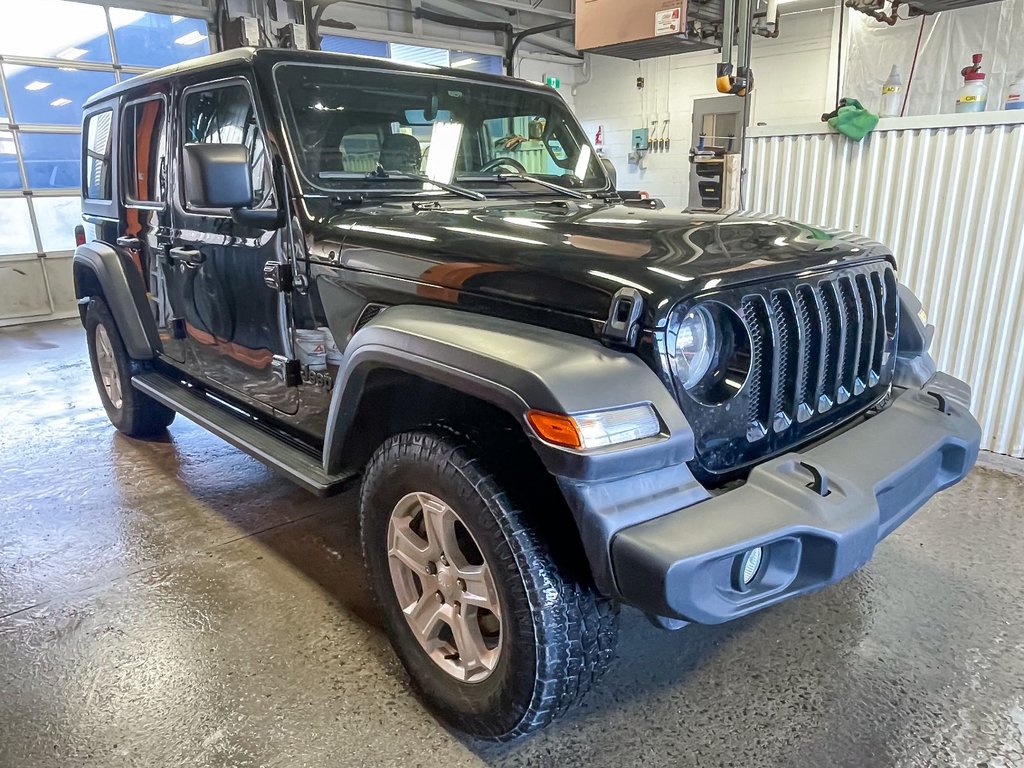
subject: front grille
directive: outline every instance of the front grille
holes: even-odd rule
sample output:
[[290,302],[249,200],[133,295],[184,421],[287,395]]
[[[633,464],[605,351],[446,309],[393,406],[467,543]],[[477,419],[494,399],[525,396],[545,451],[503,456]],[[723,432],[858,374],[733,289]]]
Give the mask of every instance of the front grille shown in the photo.
[[885,395],[891,382],[898,317],[897,285],[893,271],[887,262],[850,268],[824,275],[789,279],[766,285],[728,289],[700,298],[732,306],[744,324],[750,337],[749,373],[740,391],[726,403],[708,404],[684,395],[684,408],[695,430],[698,465],[708,472],[722,475],[816,438],[836,424],[861,412]]

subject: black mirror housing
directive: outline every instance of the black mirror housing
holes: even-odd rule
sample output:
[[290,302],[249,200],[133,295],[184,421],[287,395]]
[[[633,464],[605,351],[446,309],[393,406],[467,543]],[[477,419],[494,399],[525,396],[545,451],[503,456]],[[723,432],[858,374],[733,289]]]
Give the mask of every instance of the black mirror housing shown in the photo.
[[190,143],[184,146],[184,174],[185,198],[190,207],[203,209],[238,209],[251,207],[255,202],[247,148],[241,144]]
[[604,156],[600,156],[599,159],[610,181],[613,191],[617,186],[617,171],[612,161],[608,158]]

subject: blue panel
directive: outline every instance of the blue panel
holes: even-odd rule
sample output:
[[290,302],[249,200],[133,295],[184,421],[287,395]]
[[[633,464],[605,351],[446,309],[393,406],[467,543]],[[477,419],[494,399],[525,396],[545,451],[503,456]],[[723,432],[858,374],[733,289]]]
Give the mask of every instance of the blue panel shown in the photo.
[[4,64],[14,121],[18,123],[68,125],[80,125],[82,117],[82,105],[89,96],[114,84],[114,72],[101,72],[52,67],[33,67]]
[[0,53],[7,56],[29,56],[39,58],[60,58],[68,61],[111,62],[111,52],[104,9],[96,5],[60,0],[7,0],[3,5],[3,18],[0,27]]
[[331,52],[384,58],[388,58],[388,43],[380,41],[360,39],[342,36],[326,34],[322,36],[321,50]]
[[126,65],[157,67],[178,63],[211,53],[207,25],[204,20],[180,16],[111,8],[110,15],[119,62]]
[[469,71],[499,75],[504,74],[503,60],[500,56],[460,51],[451,51],[451,67]]
[[57,188],[69,188],[76,189],[80,187],[81,137],[76,134],[60,134],[26,133],[22,132],[20,138],[27,178],[29,187],[34,189]]
[[431,48],[394,43],[390,43],[390,56],[393,60],[406,63],[432,65],[446,68],[449,64],[449,53],[448,49]]

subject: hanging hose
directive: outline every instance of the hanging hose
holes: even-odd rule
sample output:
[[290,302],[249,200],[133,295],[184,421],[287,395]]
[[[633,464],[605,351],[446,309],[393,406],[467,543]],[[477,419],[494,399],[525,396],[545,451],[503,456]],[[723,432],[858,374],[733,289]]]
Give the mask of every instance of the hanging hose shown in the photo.
[[903,117],[907,106],[920,51],[925,23],[926,17],[922,16],[911,68],[908,79],[903,101],[900,112],[900,117]]

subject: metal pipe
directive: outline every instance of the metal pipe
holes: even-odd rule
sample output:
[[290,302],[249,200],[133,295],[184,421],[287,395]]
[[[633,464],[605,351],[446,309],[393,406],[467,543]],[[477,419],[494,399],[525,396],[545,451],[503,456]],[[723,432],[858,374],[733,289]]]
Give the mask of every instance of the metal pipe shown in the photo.
[[722,47],[722,64],[725,65],[731,70],[735,31],[735,10],[736,0],[725,0],[723,10]]

